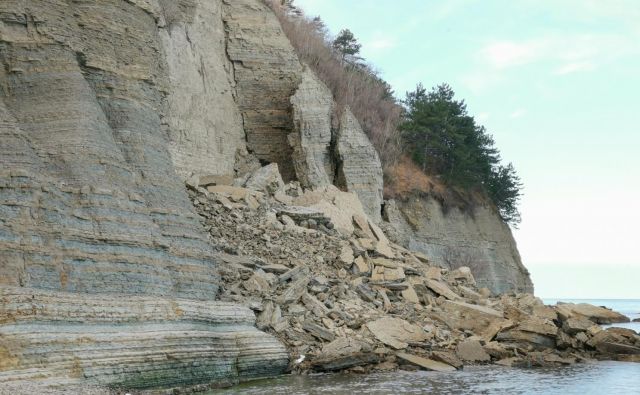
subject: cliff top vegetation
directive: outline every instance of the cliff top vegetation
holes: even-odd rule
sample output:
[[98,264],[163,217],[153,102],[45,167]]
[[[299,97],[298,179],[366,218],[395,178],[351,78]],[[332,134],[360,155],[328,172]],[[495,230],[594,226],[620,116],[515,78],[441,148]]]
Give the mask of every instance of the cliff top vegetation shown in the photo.
[[520,220],[518,206],[522,185],[512,165],[503,165],[492,136],[468,114],[464,101],[456,100],[453,90],[446,83],[428,91],[420,84],[401,101],[395,98],[392,88],[366,60],[359,56],[361,45],[350,30],[344,29],[334,38],[319,17],[308,17],[294,5],[294,0],[265,0],[277,15],[285,32],[299,56],[331,90],[338,105],[337,112],[349,107],[376,148],[381,158],[385,176],[385,196],[402,197],[414,192],[428,193],[447,205],[469,208],[480,202],[492,202],[505,222],[516,226]]

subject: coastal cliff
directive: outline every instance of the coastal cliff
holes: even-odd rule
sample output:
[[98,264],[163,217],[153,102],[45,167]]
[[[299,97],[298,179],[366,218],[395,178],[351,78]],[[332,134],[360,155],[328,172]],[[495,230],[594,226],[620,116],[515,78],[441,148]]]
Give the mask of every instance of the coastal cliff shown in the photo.
[[[0,3],[0,300],[0,384],[35,379],[51,382],[76,382],[133,388],[187,386],[209,383],[235,382],[283,373],[289,365],[289,350],[271,334],[259,331],[254,324],[256,312],[263,313],[264,307],[250,309],[244,298],[228,298],[228,289],[220,289],[238,268],[223,252],[243,253],[236,229],[227,236],[214,236],[229,223],[206,224],[208,214],[193,193],[211,187],[262,189],[280,204],[312,207],[330,218],[327,222],[314,216],[304,219],[304,228],[322,226],[334,237],[358,235],[363,240],[386,240],[378,226],[393,231],[397,243],[424,253],[435,263],[448,269],[470,265],[479,284],[495,292],[532,291],[530,279],[520,260],[510,231],[495,212],[481,208],[472,218],[458,213],[441,214],[436,203],[426,199],[383,205],[383,172],[379,156],[350,109],[338,107],[330,91],[298,57],[269,7],[259,0],[107,0],[94,2],[24,1],[10,0]],[[236,190],[249,205],[269,205],[267,197],[250,197]],[[461,247],[475,258],[472,266],[447,247]],[[241,209],[225,197],[221,204],[239,214]],[[276,247],[277,256],[303,246]],[[382,244],[370,254],[391,254]],[[276,190],[263,182],[268,176]],[[339,257],[328,255],[327,264]]]
[[421,252],[430,257],[432,262],[443,268],[454,269],[461,266],[470,267],[480,287],[486,287],[496,294],[514,292],[533,293],[533,286],[528,272],[522,263],[516,244],[510,229],[490,205],[482,205],[475,207],[470,211],[454,207],[446,210],[437,199],[427,196],[410,196],[405,199],[400,199],[387,201],[384,207],[385,218],[388,223],[389,236],[395,241],[409,249]]
[[255,329],[253,312],[244,307],[216,303],[220,281],[218,261],[178,175],[196,169],[232,173],[237,150],[244,146],[244,133],[232,86],[230,61],[226,61],[226,45],[222,2],[110,1],[94,2],[3,1],[0,5],[0,286],[2,294],[0,309],[0,382],[35,379],[82,379],[94,384],[131,387],[190,385],[224,380],[231,382],[282,373],[288,364],[287,352],[276,339]]

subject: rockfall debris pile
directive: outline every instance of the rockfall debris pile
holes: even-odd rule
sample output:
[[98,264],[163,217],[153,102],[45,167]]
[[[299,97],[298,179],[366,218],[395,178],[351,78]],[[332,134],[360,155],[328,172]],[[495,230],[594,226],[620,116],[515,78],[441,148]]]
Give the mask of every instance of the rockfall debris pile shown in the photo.
[[602,329],[601,325],[629,321],[627,317],[605,308],[584,304],[562,304],[547,306],[531,294],[492,296],[488,288],[478,289],[471,271],[465,267],[449,270],[431,265],[428,257],[391,243],[377,225],[366,216],[356,195],[330,187],[314,191],[303,190],[295,183],[283,185],[276,165],[269,165],[242,179],[234,180],[206,177],[188,182],[189,195],[211,237],[211,242],[220,252],[222,284],[221,299],[245,304],[256,313],[258,328],[277,336],[290,350],[292,372],[345,371],[358,372],[423,369],[439,371],[454,371],[470,363],[493,363],[509,366],[527,366],[567,365],[594,359],[607,359],[640,362],[640,336],[632,330],[619,328]]

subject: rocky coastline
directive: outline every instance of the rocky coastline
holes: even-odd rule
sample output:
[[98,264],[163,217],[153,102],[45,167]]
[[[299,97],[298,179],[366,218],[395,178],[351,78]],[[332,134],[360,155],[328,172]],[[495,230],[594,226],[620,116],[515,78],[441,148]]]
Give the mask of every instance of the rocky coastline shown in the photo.
[[[383,169],[378,153],[349,107],[339,109],[330,89],[301,61],[271,9],[262,0],[195,0],[21,1],[0,1],[0,394],[37,394],[184,393],[287,373],[392,371],[399,369],[458,370],[469,364],[490,363],[512,366],[564,365],[597,359],[639,361],[640,339],[635,331],[600,328],[601,324],[624,321],[626,317],[601,307],[584,305],[545,306],[530,293],[534,287],[521,261],[512,234],[493,207],[483,207],[475,218],[457,210],[448,214],[427,198],[385,203]],[[458,255],[480,259],[475,267],[451,259]]]
[[546,307],[539,298],[527,293],[494,295],[486,288],[479,288],[469,268],[447,269],[434,265],[428,257],[390,242],[376,224],[366,216],[354,195],[332,188],[305,190],[295,183],[284,185],[275,171],[254,189],[247,189],[237,182],[235,186],[190,183],[190,197],[224,260],[221,289],[221,299],[246,305],[256,313],[258,328],[274,335],[286,346],[290,356],[290,371],[297,373],[342,371],[362,373],[400,369],[422,369],[440,371],[454,371],[468,364],[485,363],[519,367],[558,366],[597,360],[640,361],[640,336],[632,330],[617,328],[602,329],[601,325],[629,321],[628,317],[605,308],[586,304],[561,304]]

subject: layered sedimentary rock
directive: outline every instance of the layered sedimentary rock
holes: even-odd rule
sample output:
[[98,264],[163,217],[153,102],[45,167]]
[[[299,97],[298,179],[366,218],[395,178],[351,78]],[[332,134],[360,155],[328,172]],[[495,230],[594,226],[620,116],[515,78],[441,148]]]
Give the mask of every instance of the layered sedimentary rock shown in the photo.
[[233,175],[237,151],[244,152],[246,144],[241,116],[234,99],[235,82],[232,77],[233,67],[226,54],[226,39],[222,15],[222,2],[218,0],[191,2],[186,13],[180,11],[179,3],[165,2],[166,25],[158,32],[167,64],[167,71],[169,75],[167,91],[167,108],[162,120],[169,139],[169,150],[178,173],[186,178],[192,173],[199,175]]
[[377,151],[364,132],[352,112],[347,108],[342,115],[336,145],[336,151],[338,159],[337,184],[343,187],[348,191],[356,193],[361,201],[368,215],[376,221],[380,220],[380,211],[383,195],[383,174],[380,160]]
[[[195,369],[182,354],[195,335],[190,330],[176,333],[165,345],[145,332],[149,323],[163,330],[163,315],[132,319],[121,339],[107,333],[114,330],[113,323],[99,320],[82,327],[68,325],[75,316],[87,318],[98,311],[111,311],[118,300],[136,300],[131,294],[148,298],[121,309],[136,313],[151,300],[187,299],[196,304],[216,299],[219,279],[214,254],[179,178],[169,153],[170,139],[166,129],[182,116],[165,96],[176,81],[182,81],[167,64],[167,28],[198,22],[198,12],[209,13],[213,10],[195,2],[168,2],[169,10],[158,3],[114,0],[95,2],[3,1],[0,7],[0,285],[4,294],[17,286],[33,300],[34,307],[56,311],[59,298],[70,293],[78,309],[70,316],[61,313],[59,322],[36,314],[27,326],[16,327],[15,317],[25,313],[3,302],[4,319],[0,321],[2,337],[2,381],[29,376],[31,367],[66,374],[68,368],[56,356],[62,353],[79,362],[74,374],[100,382],[122,382],[121,377],[111,380],[109,370],[91,370],[94,365],[78,355],[101,354],[107,366],[122,366],[128,358],[118,346],[109,351],[109,343],[89,336],[112,336],[115,343],[135,338],[148,343],[153,357],[142,357],[125,381],[134,383],[137,373],[142,386],[152,383],[142,372],[166,369],[166,360],[186,361],[173,367],[172,377],[187,376]],[[279,361],[273,373],[286,364],[286,358],[274,344],[258,343],[265,353],[242,343],[234,333],[260,337],[245,311],[237,310],[238,320],[226,328],[228,336],[211,335],[212,351],[235,347],[238,353],[246,356],[246,369],[224,369],[220,374],[232,380],[240,380],[258,371],[267,354]],[[206,333],[220,330],[215,305],[208,305],[210,320],[197,325]],[[50,340],[57,348],[49,350],[35,347]],[[157,385],[171,385],[173,378],[158,380]],[[168,26],[164,15],[170,10],[173,20]],[[191,383],[212,378],[194,375]],[[19,296],[7,294],[10,302]]]
[[227,54],[233,65],[236,84],[236,100],[242,115],[247,141],[247,148],[264,162],[277,162],[285,182],[295,179],[295,170],[290,158],[292,151],[286,139],[293,127],[293,120],[290,99],[300,84],[302,75],[302,66],[294,50],[275,16],[265,4],[256,0],[224,0],[224,19],[227,36]]
[[314,74],[311,70],[305,69],[301,83],[292,99],[295,131],[289,135],[289,143],[293,149],[292,158],[298,179],[305,188],[318,188],[333,184],[335,171],[332,148],[332,115],[336,106],[331,91]]
[[[379,157],[352,113],[345,108],[340,119],[333,119],[337,109],[329,89],[300,63],[276,18],[260,0],[113,0],[85,1],[7,0],[0,2],[0,328],[0,385],[39,379],[132,387],[191,385],[225,380],[231,382],[283,372],[288,358],[279,342],[254,328],[252,311],[217,301],[221,271],[227,276],[247,274],[215,251],[260,240],[269,251],[281,257],[292,251],[252,233],[233,237],[244,217],[242,204],[224,196],[218,199],[232,220],[212,221],[220,212],[205,211],[203,216],[219,226],[204,229],[193,205],[203,210],[202,195],[189,202],[183,181],[193,175],[209,176],[209,188],[236,190],[221,180],[236,181],[284,201],[307,200],[315,216],[293,219],[283,212],[270,225],[296,231],[296,223],[331,233],[342,231],[359,234],[355,251],[335,237],[336,244],[311,253],[304,238],[294,244],[315,263],[324,255],[338,253],[343,264],[353,258],[356,250],[382,259],[374,276],[385,283],[401,276],[399,269],[384,266],[399,253],[366,215],[379,222],[382,197],[382,172]],[[430,208],[392,221],[406,244],[440,258],[441,249],[426,246],[464,246],[487,254],[480,263],[492,269],[478,281],[497,291],[530,288],[526,271],[517,272],[517,253],[509,232],[493,213],[466,223],[461,216],[448,225],[443,216],[432,231],[435,214]],[[278,169],[286,181],[297,180],[310,190],[284,194]],[[266,197],[243,195],[249,207],[260,207]],[[304,329],[326,337],[326,330],[309,321]],[[293,262],[283,258],[283,263],[263,266],[270,274]],[[415,299],[419,289],[397,289],[405,299]],[[368,271],[368,263],[362,259],[354,261],[360,272]],[[266,166],[251,175],[247,170],[259,168],[256,157]],[[226,239],[227,226],[233,222],[232,240]],[[293,287],[287,298],[296,297],[299,288]],[[380,293],[385,307],[389,302],[386,293]],[[332,184],[355,194],[342,194]],[[264,285],[256,276],[250,285]],[[222,246],[210,244],[220,238]]]
[[18,380],[35,380],[58,377],[111,387],[138,388],[183,386],[268,376],[282,372],[287,366],[287,353],[283,346],[271,336],[256,330],[254,326],[255,316],[250,310],[231,303],[143,296],[83,295],[81,304],[76,293],[9,287],[1,287],[0,292],[0,320],[3,324],[0,340],[0,393],[3,384]]
[[471,268],[479,286],[488,288],[495,293],[512,292],[533,292],[533,286],[527,270],[523,265],[510,229],[490,207],[481,206],[474,208],[473,212],[464,212],[454,207],[446,212],[438,201],[429,197],[414,196],[405,200],[389,201],[385,203],[385,218],[388,222],[391,236],[395,241],[411,249],[424,253],[436,264],[445,268],[455,268],[461,266],[467,266]]

